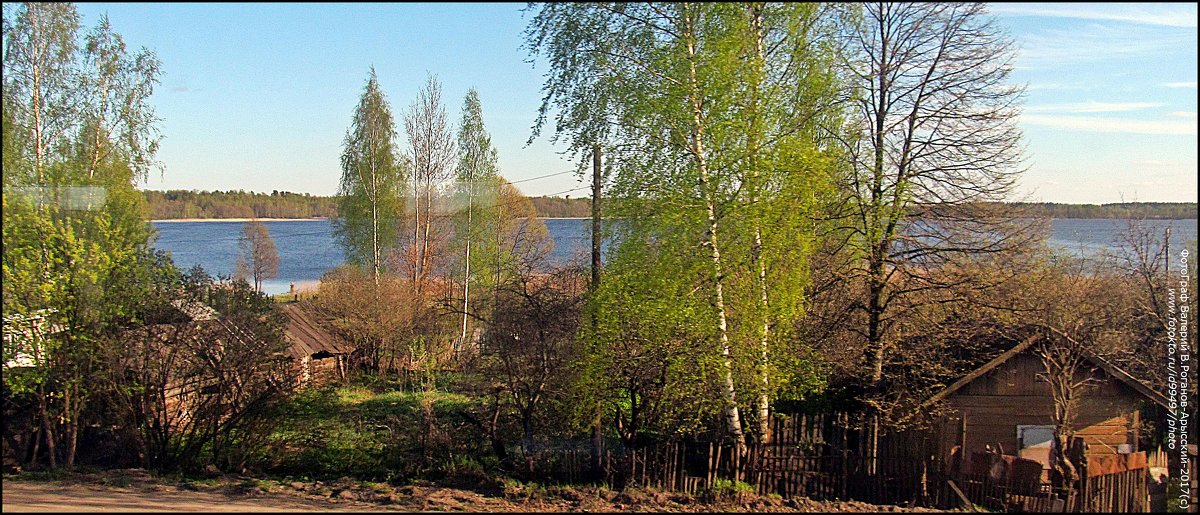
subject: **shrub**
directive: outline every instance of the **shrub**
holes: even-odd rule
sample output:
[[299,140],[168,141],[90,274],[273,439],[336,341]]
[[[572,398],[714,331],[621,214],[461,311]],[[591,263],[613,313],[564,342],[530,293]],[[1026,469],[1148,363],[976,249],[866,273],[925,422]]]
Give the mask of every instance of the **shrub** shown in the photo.
[[711,487],[704,491],[701,497],[707,502],[727,502],[729,501],[741,503],[754,494],[755,490],[753,486],[744,482],[719,478],[716,479]]

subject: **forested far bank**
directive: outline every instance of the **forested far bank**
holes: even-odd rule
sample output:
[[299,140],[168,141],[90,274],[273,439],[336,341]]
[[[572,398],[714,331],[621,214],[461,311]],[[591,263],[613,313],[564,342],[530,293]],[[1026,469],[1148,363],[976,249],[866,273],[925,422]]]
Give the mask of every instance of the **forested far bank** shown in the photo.
[[1041,202],[1043,203],[1014,203],[1012,207],[1025,208],[1037,216],[1049,218],[1119,219],[1197,219],[1197,203],[1141,202],[1094,204],[1065,204]]
[[[149,219],[160,220],[197,218],[201,219],[252,218],[298,218],[333,217],[337,216],[336,197],[279,191],[268,193],[248,192],[240,190],[218,191],[176,190],[160,191],[144,190]],[[1037,203],[1012,203],[1012,207],[1021,208],[1033,216],[1052,218],[1116,219],[1197,219],[1197,203],[1139,202],[1096,204],[1070,204],[1041,202]],[[549,196],[529,197],[540,218],[574,218],[590,216],[591,202],[587,196],[577,198]]]
[[147,202],[148,219],[156,220],[195,218],[205,219],[246,218],[295,218],[334,217],[337,213],[335,197],[319,196],[282,191],[267,193],[248,192],[240,190],[220,191],[175,190],[161,191],[147,190],[143,192]]
[[[335,217],[337,213],[337,197],[278,191],[267,193],[249,192],[241,190],[217,191],[191,190],[143,190],[147,203],[147,217],[152,220],[191,219],[291,218]],[[570,218],[590,216],[590,199],[545,196],[530,198],[540,218]]]

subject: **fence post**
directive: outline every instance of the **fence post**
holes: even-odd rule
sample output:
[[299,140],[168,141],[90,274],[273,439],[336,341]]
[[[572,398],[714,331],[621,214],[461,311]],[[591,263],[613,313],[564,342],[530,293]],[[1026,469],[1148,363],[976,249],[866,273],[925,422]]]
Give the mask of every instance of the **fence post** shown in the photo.
[[841,493],[841,500],[846,500],[847,496],[849,471],[849,451],[846,449],[842,449],[842,461],[841,466],[842,470]]

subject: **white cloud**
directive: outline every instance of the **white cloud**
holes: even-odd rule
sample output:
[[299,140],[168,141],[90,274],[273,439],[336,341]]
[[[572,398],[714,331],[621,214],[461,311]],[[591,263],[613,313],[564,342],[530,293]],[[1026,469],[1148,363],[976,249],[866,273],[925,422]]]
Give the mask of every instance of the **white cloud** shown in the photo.
[[1164,87],[1173,88],[1197,88],[1197,84],[1196,80],[1191,82],[1172,82],[1163,84]]
[[1026,87],[1026,91],[1045,90],[1085,90],[1090,89],[1093,87],[1087,84],[1076,82],[1069,83],[1053,82],[1048,83],[1029,83]]
[[1193,111],[1177,111],[1169,113],[1172,116],[1183,118],[1189,118],[1193,119],[1197,118],[1197,112]]
[[1046,29],[1024,36],[1018,55],[1017,66],[1024,68],[1059,68],[1066,62],[1092,62],[1152,58],[1156,59],[1195,46],[1195,31],[1163,30],[1159,28],[1140,26],[1119,26],[1091,23],[1083,26]]
[[1025,114],[1020,118],[1023,123],[1067,130],[1090,132],[1146,134],[1167,135],[1197,135],[1197,122],[1193,120],[1147,120],[1061,115],[1047,115]]
[[1152,25],[1179,27],[1198,27],[1196,4],[1107,4],[1103,5],[1073,4],[1056,4],[998,3],[989,5],[994,14],[1017,16],[1038,16],[1116,21]]
[[1025,108],[1025,112],[1049,112],[1082,113],[1125,112],[1160,107],[1164,104],[1159,103],[1139,102],[1101,102],[1087,101],[1089,102],[1034,105]]

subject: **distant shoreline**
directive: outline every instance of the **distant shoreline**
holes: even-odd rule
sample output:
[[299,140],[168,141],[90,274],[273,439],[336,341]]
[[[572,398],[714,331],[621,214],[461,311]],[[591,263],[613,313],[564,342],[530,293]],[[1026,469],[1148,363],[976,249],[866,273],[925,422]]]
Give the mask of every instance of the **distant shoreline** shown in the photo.
[[[148,222],[162,223],[177,222],[246,222],[253,219],[247,218],[182,218],[180,219],[162,219],[148,220]],[[326,221],[330,219],[326,217],[315,217],[311,218],[258,218],[257,221],[268,222],[308,221]],[[555,219],[575,220],[590,219],[589,217],[537,217],[541,219]]]
[[[150,222],[158,222],[162,223],[171,222],[246,222],[254,219],[249,218],[182,218],[178,219],[163,219],[147,220]],[[311,218],[258,218],[257,221],[268,222],[307,221],[313,221],[330,220],[326,217],[315,217]]]

